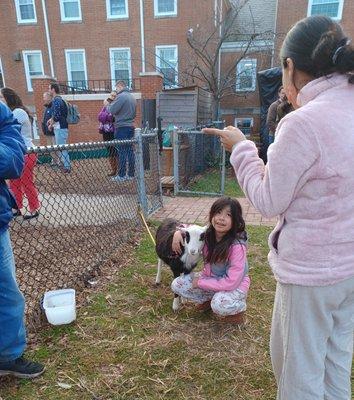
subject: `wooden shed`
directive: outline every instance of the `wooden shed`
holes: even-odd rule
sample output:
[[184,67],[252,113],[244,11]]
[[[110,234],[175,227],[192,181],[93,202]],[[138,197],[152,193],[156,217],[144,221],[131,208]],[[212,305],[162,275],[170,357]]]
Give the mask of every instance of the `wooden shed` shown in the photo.
[[196,126],[208,123],[212,120],[212,96],[210,92],[197,86],[165,90],[157,93],[157,116],[162,118],[162,129],[166,129],[170,123],[181,128],[195,128]]

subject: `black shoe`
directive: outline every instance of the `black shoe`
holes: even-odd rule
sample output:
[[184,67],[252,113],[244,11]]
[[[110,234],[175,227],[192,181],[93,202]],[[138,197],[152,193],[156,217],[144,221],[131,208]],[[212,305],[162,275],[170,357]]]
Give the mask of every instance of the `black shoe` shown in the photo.
[[24,221],[25,220],[28,220],[33,218],[37,218],[39,216],[39,212],[37,211],[33,211],[35,212],[32,212],[23,216]]
[[18,217],[22,215],[21,211],[19,209],[15,211],[13,211],[13,217]]
[[44,372],[45,368],[42,364],[35,362],[29,361],[22,357],[20,357],[15,360],[7,362],[0,362],[0,376],[10,375],[21,378],[33,379],[39,376]]

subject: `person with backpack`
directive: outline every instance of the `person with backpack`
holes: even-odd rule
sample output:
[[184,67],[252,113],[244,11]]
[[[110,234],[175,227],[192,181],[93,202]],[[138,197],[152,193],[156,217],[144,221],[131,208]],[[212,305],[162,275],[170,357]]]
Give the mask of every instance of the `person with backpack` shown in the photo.
[[[114,140],[114,118],[112,114],[107,111],[107,106],[115,100],[117,94],[113,91],[108,98],[104,100],[103,107],[98,115],[99,127],[99,132],[103,137],[103,141],[110,141]],[[117,176],[117,166],[118,162],[117,153],[115,146],[107,146],[108,156],[109,154],[109,160],[111,167],[111,172],[108,176]]]
[[[60,89],[58,83],[51,83],[49,86],[49,91],[53,97],[52,104],[52,117],[48,121],[48,128],[53,128],[55,137],[55,141],[56,145],[62,145],[67,143],[68,137],[68,123],[67,119],[68,115],[68,108],[66,103],[60,95]],[[71,164],[69,154],[67,150],[62,150],[60,153],[60,157],[62,165],[62,171],[65,173],[71,173]]]

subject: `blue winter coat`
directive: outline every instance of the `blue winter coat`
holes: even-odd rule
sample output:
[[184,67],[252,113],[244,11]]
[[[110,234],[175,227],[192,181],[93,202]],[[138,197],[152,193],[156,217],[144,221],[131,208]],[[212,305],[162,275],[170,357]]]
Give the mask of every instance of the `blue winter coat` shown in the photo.
[[4,103],[0,102],[0,233],[7,229],[9,223],[12,218],[12,208],[16,208],[16,203],[6,184],[5,179],[15,179],[21,176],[24,165],[24,157],[26,149],[21,133],[21,127],[13,117],[12,113],[10,110]]

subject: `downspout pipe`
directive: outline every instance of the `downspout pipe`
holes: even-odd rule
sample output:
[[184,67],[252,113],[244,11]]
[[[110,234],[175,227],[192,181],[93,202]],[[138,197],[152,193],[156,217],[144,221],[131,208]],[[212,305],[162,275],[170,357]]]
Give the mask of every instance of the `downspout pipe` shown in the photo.
[[55,77],[55,74],[53,60],[51,44],[50,37],[48,21],[45,0],[41,0],[42,4],[43,13],[44,19],[45,32],[48,50],[48,54],[49,58],[51,75],[53,77]]
[[145,44],[144,25],[144,7],[143,0],[140,0],[140,21],[141,41],[141,47],[142,67],[142,73],[145,73]]

